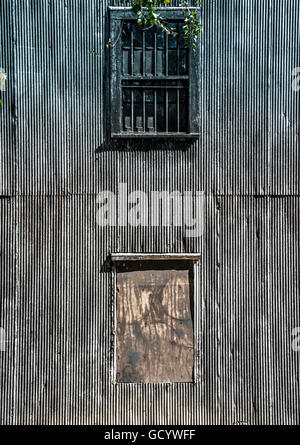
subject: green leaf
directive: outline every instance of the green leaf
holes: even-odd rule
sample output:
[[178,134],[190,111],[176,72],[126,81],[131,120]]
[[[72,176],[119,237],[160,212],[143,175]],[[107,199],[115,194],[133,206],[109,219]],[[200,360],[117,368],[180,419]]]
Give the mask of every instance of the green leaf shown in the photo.
[[133,12],[136,14],[141,11],[141,9],[140,5],[136,4],[134,4],[131,9],[132,9],[132,13]]
[[[162,16],[157,8],[164,5],[168,5],[172,4],[171,0],[122,0],[123,3],[130,3],[132,12],[136,14],[137,18],[137,22],[139,26],[145,26],[152,25],[149,27],[155,26],[167,33],[177,35],[173,29],[168,24]],[[197,37],[201,32],[203,27],[199,22],[199,17],[197,11],[194,9],[190,9],[189,3],[187,0],[183,0],[178,4],[183,8],[182,12],[184,23],[183,30],[187,47],[191,43],[197,41]],[[201,7],[203,5],[203,1],[195,0],[194,5]]]

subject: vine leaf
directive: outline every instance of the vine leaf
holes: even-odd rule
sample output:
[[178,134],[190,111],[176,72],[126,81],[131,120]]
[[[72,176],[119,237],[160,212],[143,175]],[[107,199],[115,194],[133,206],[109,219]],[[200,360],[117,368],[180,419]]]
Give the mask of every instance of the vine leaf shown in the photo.
[[[138,25],[142,27],[143,25],[145,30],[149,29],[155,26],[161,29],[168,34],[177,35],[174,29],[170,28],[167,22],[161,14],[160,6],[167,5],[171,5],[171,0],[122,0],[122,2],[131,5],[131,10],[136,16]],[[184,25],[183,28],[186,46],[191,45],[195,50],[199,35],[203,29],[203,27],[199,21],[199,16],[197,11],[194,7],[192,8],[187,0],[182,0],[179,6],[183,8]],[[123,26],[123,21],[122,21],[119,34],[113,43],[110,38],[106,44],[106,48],[110,48],[115,46],[120,38]],[[199,9],[203,3],[202,1],[195,1],[194,3]],[[99,57],[99,52],[92,50],[88,53]]]

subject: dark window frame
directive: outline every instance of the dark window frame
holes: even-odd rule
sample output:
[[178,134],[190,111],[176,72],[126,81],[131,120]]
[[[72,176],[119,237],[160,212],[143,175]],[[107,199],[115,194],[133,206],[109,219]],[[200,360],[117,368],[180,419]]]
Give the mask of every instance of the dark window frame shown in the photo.
[[[202,301],[201,261],[202,256],[201,253],[142,253],[111,253],[112,271],[112,324],[111,367],[110,380],[112,384],[121,385],[151,385],[156,384],[143,382],[127,383],[119,382],[117,378],[117,289],[117,262],[146,261],[173,261],[171,260],[190,262],[193,269],[193,284],[192,295],[194,334],[194,357],[193,382],[183,383],[189,385],[199,384],[202,380],[202,372],[201,363],[202,355],[201,351],[202,325],[201,321]],[[157,383],[160,385],[168,385],[171,383]],[[177,384],[175,381],[171,384]]]
[[[200,45],[198,45],[194,51],[190,45],[188,53],[189,60],[188,67],[188,115],[188,120],[186,132],[136,132],[138,131],[127,132],[123,130],[122,111],[122,75],[121,71],[122,49],[122,41],[121,36],[119,39],[121,25],[123,20],[136,20],[136,16],[132,13],[130,8],[109,7],[110,19],[110,36],[112,43],[110,50],[110,108],[111,138],[169,138],[182,139],[191,138],[195,139],[199,137],[200,117]],[[168,20],[183,21],[183,8],[177,8],[161,8],[163,15]],[[165,76],[166,81],[173,76]],[[152,81],[150,76],[149,81]]]

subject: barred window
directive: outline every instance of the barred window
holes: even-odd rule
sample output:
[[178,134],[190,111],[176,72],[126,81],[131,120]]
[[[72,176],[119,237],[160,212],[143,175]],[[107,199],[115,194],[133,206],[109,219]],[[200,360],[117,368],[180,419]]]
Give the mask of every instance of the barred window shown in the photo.
[[112,40],[116,38],[116,44],[111,49],[111,120],[113,137],[155,137],[159,136],[176,137],[181,136],[186,137],[197,136],[199,123],[199,99],[198,95],[199,85],[199,59],[197,65],[197,51],[192,51],[186,46],[183,28],[182,11],[173,11],[169,8],[167,15],[169,28],[173,30],[171,34],[155,27],[144,29],[138,25],[129,11],[117,10],[114,7],[111,11],[111,32]]

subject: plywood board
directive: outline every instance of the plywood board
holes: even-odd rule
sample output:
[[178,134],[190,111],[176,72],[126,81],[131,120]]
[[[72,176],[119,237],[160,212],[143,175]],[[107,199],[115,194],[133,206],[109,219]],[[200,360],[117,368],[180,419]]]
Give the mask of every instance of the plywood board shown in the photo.
[[120,263],[117,268],[117,382],[193,382],[193,345],[192,274],[191,262],[181,261],[154,261]]

